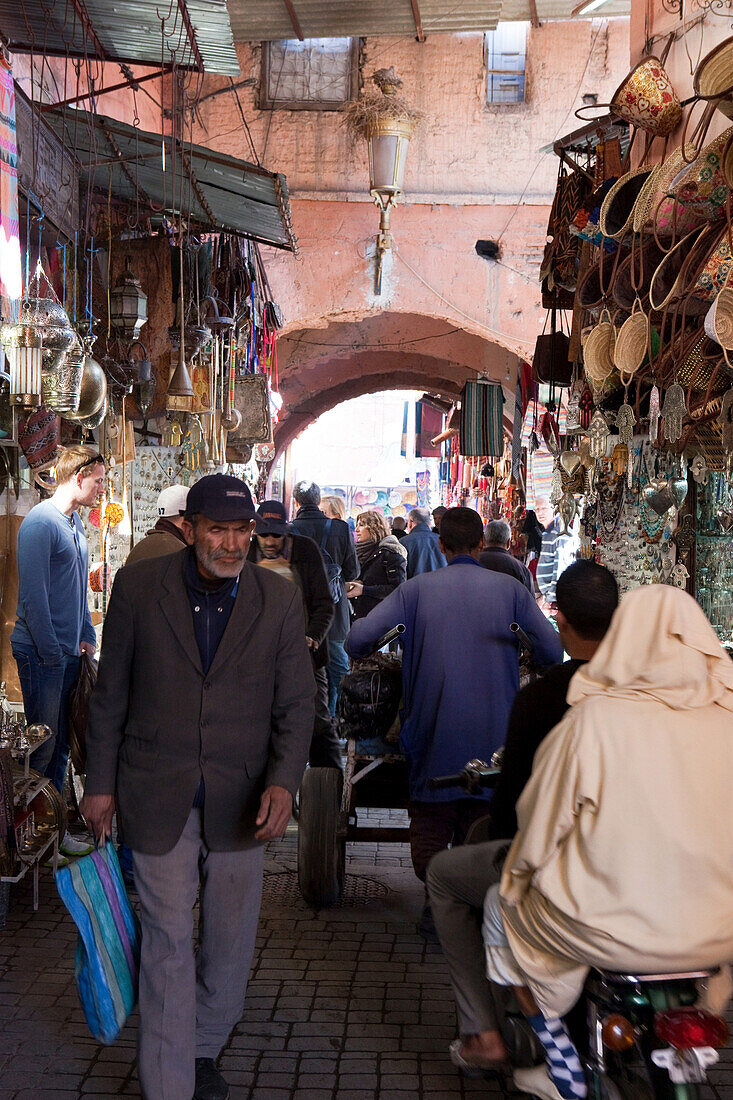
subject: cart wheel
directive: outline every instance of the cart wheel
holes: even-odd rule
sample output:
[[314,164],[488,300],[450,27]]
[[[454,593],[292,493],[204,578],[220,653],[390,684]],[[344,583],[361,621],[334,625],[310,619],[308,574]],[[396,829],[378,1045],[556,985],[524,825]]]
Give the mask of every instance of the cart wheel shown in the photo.
[[298,878],[301,895],[308,904],[315,908],[326,908],[335,904],[343,895],[345,872],[345,839],[337,835],[343,785],[343,774],[336,768],[315,767],[306,769],[300,788],[298,828]]

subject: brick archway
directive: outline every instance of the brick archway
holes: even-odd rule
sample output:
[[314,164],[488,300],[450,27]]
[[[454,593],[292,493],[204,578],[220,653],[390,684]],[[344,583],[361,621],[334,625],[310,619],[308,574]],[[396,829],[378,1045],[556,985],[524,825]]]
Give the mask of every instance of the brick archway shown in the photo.
[[458,396],[465,382],[481,373],[504,385],[507,420],[511,420],[518,356],[506,348],[456,325],[452,319],[385,311],[355,320],[334,317],[326,319],[317,327],[289,327],[278,341],[279,384],[284,404],[274,435],[278,454],[285,450],[292,440],[323,413],[346,400],[366,394],[391,389],[420,389],[450,398]]

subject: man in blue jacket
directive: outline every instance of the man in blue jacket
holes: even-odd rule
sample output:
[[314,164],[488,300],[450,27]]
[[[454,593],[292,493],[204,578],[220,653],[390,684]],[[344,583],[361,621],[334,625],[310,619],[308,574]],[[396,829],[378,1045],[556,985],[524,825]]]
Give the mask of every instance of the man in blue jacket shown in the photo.
[[429,525],[429,514],[427,510],[415,508],[408,515],[408,535],[403,541],[403,546],[408,551],[407,574],[408,579],[421,574],[431,572],[445,566],[446,560],[442,552],[437,533],[433,532]]
[[471,823],[486,812],[489,790],[473,797],[457,797],[459,790],[428,790],[429,777],[459,772],[470,758],[488,759],[503,744],[510,711],[519,686],[517,641],[509,626],[516,621],[532,641],[534,662],[545,667],[561,661],[563,652],[559,638],[525,587],[513,577],[482,568],[477,559],[483,547],[483,524],[477,512],[467,508],[449,508],[441,522],[440,543],[449,567],[408,580],[353,626],[345,647],[352,658],[368,655],[377,640],[398,623],[404,623],[402,743],[408,766],[411,856],[416,875],[424,881],[427,865],[434,854],[452,844],[461,844]]

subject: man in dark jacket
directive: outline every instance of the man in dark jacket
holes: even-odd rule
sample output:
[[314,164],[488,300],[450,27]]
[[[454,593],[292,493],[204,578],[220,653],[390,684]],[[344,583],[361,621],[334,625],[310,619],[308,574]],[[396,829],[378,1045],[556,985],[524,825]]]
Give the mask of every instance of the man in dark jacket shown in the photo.
[[[261,897],[264,842],[284,834],[304,768],[313,727],[314,681],[306,644],[302,600],[291,584],[246,561],[255,515],[249,488],[238,478],[217,474],[204,477],[191,488],[187,503],[187,550],[123,567],[116,576],[105,624],[98,679],[88,712],[86,784],[81,810],[99,840],[110,834],[114,809],[121,815],[133,858],[142,922],[138,1069],[144,1100],[226,1100],[230,1092],[214,1062],[241,1014],[253,951]],[[199,888],[201,918],[197,953],[193,947],[193,910]]]
[[484,898],[490,886],[500,881],[504,857],[517,828],[515,805],[531,774],[534,755],[545,736],[559,723],[567,709],[566,694],[571,679],[578,667],[593,656],[609,626],[618,601],[618,585],[609,570],[595,562],[582,560],[568,567],[557,581],[557,624],[563,645],[571,660],[551,667],[542,678],[522,689],[516,696],[509,720],[502,767],[489,808],[491,841],[450,849],[435,855],[427,870],[427,884],[435,925],[450,974],[458,1010],[460,1038],[451,1045],[451,1061],[461,1069],[491,1068],[507,1058],[498,1026],[498,1013],[491,985],[485,976],[485,955],[481,929]]
[[408,534],[401,544],[408,551],[407,574],[408,579],[424,573],[431,572],[447,565],[446,560],[440,548],[438,535],[431,531],[429,524],[429,512],[417,508],[410,511],[408,515]]
[[511,554],[508,549],[511,539],[511,530],[508,523],[503,520],[493,520],[486,525],[485,534],[485,548],[479,556],[479,563],[489,569],[513,576],[523,584],[534,596],[534,586],[532,576],[528,568]]
[[352,534],[346,522],[336,519],[328,520],[319,507],[321,496],[320,488],[314,482],[302,481],[296,484],[293,494],[298,510],[291,526],[292,532],[310,537],[324,554],[325,566],[337,566],[340,570],[341,582],[339,599],[335,603],[334,618],[328,635],[329,649],[329,661],[327,667],[329,686],[329,708],[331,715],[335,714],[341,680],[348,670],[349,665],[344,644],[350,625],[350,610],[345,588],[346,582],[357,579],[359,568]]
[[309,758],[310,766],[342,768],[341,752],[328,707],[328,683],[326,670],[329,652],[327,635],[334,615],[334,606],[320,551],[311,538],[288,532],[287,516],[284,504],[271,499],[262,503],[257,512],[255,538],[250,545],[248,560],[277,573],[297,585],[302,595],[305,612],[306,639],[313,663],[316,686],[316,709],[314,729]]
[[179,551],[187,545],[183,529],[185,509],[189,488],[180,484],[174,484],[161,491],[157,500],[158,519],[154,527],[146,533],[145,537],[132,548],[124,564],[129,564],[148,558],[161,556]]

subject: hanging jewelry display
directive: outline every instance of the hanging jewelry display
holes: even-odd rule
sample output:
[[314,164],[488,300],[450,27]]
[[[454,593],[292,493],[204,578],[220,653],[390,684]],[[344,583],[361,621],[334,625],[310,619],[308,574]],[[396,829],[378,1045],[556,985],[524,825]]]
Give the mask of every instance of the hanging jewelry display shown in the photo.
[[648,456],[643,449],[639,469],[639,517],[644,539],[648,542],[657,542],[662,536],[665,526],[668,507],[674,503],[670,493],[670,503],[661,514],[650,505],[647,491],[653,484],[653,491],[660,491],[662,487],[666,485],[666,479],[651,479],[648,470]]
[[691,466],[691,470],[694,481],[700,485],[706,485],[708,481],[710,472],[703,454],[697,454],[693,459]]

